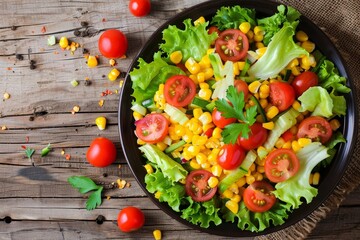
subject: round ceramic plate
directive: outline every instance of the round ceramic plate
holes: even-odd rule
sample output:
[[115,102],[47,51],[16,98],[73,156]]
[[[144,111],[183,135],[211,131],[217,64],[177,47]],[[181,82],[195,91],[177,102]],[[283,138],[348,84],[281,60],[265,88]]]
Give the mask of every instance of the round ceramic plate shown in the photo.
[[[146,173],[144,168],[145,160],[138,148],[137,139],[134,133],[134,120],[132,116],[131,105],[132,99],[131,95],[133,91],[130,76],[127,74],[120,98],[118,117],[121,142],[123,151],[127,161],[135,177],[142,188],[156,205],[166,213],[178,221],[195,229],[212,234],[237,237],[247,237],[266,234],[280,230],[289,226],[301,220],[318,208],[321,203],[325,201],[335,188],[342,176],[350,159],[353,146],[355,141],[356,131],[354,123],[356,123],[356,112],[354,104],[354,93],[347,94],[346,99],[348,104],[346,118],[342,119],[342,131],[347,143],[340,146],[332,163],[325,171],[321,173],[321,180],[318,190],[318,194],[310,204],[303,203],[300,207],[291,213],[289,217],[283,225],[270,227],[263,231],[258,233],[240,230],[235,223],[224,223],[218,226],[211,226],[208,228],[202,228],[198,225],[194,225],[180,217],[180,213],[174,211],[165,203],[161,203],[150,193],[146,190],[144,180]],[[138,58],[142,58],[147,62],[153,61],[153,54],[159,50],[159,45],[162,41],[162,31],[170,25],[176,25],[178,28],[183,29],[183,21],[188,18],[195,20],[202,16],[209,20],[221,6],[230,6],[239,5],[243,7],[256,9],[257,17],[264,17],[272,15],[276,12],[279,4],[267,1],[251,0],[247,1],[231,0],[224,0],[222,1],[215,1],[205,2],[185,10],[168,21],[157,30],[143,47],[129,68],[128,73],[137,67]],[[317,26],[304,16],[301,16],[299,27],[297,28],[305,30],[311,40],[324,55],[335,64],[341,75],[348,79],[348,85],[352,88],[353,86],[348,76],[342,59],[339,53],[333,44],[325,34]]]

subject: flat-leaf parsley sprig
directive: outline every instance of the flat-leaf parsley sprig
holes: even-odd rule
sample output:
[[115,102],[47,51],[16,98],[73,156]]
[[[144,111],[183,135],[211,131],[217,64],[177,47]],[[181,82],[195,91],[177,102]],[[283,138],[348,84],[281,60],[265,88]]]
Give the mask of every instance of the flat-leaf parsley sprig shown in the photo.
[[78,189],[80,193],[84,194],[88,192],[93,191],[89,196],[87,201],[86,202],[86,209],[88,210],[92,210],[101,205],[102,201],[101,195],[103,188],[104,187],[96,185],[94,181],[87,177],[83,176],[72,176],[67,179],[68,181],[72,186],[73,187]]
[[227,144],[230,143],[235,144],[240,134],[244,138],[249,138],[250,126],[254,124],[256,120],[257,110],[257,106],[253,106],[248,108],[244,110],[245,106],[245,100],[243,91],[238,92],[238,91],[234,86],[230,86],[227,90],[226,99],[219,99],[215,101],[215,105],[218,111],[220,111],[222,116],[226,118],[236,118],[240,122],[232,123],[226,126],[222,132],[223,142]]

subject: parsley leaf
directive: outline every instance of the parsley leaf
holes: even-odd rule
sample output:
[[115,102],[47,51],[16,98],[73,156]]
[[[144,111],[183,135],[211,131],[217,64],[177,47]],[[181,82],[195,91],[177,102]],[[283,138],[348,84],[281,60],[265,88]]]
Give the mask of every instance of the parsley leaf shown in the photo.
[[244,92],[238,92],[234,86],[230,86],[227,90],[226,99],[220,99],[216,100],[215,105],[217,110],[221,112],[223,117],[228,118],[235,118],[241,121],[239,122],[230,124],[226,126],[222,132],[223,141],[227,144],[236,142],[239,135],[245,138],[248,138],[250,130],[250,126],[255,123],[256,119],[257,111],[257,106],[253,106],[244,110],[245,104]]
[[72,186],[73,187],[78,189],[80,193],[84,194],[90,191],[96,191],[89,195],[89,197],[86,203],[86,209],[88,210],[92,210],[94,209],[102,203],[101,194],[103,187],[101,186],[96,185],[94,181],[93,182],[90,178],[83,176],[72,176],[67,179],[68,181]]
[[35,153],[35,150],[31,148],[26,148],[25,151],[26,156],[31,160],[32,155]]

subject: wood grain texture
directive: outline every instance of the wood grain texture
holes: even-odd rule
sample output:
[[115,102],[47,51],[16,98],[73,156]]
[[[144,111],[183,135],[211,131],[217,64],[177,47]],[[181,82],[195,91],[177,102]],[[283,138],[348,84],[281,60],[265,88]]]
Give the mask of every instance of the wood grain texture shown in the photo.
[[[128,0],[99,0],[93,1],[77,0],[7,0],[0,3],[0,94],[7,92],[11,95],[10,99],[0,101],[0,128],[5,125],[8,130],[0,130],[0,220],[0,240],[35,239],[153,239],[152,234],[153,229],[162,229],[164,239],[231,239],[206,234],[189,228],[177,222],[156,207],[146,196],[132,174],[121,151],[117,122],[117,114],[120,89],[119,80],[111,83],[106,77],[111,69],[106,58],[99,56],[99,66],[90,70],[87,66],[82,49],[87,49],[93,55],[98,55],[97,42],[99,35],[106,29],[117,28],[125,33],[129,41],[129,47],[126,59],[117,60],[117,68],[125,73],[135,56],[153,32],[167,20],[183,10],[203,1],[189,0],[153,0],[151,14],[144,18],[137,18],[128,13]],[[348,196],[346,201],[326,219],[319,223],[309,238],[314,239],[327,239],[331,238],[354,239],[360,235],[360,192],[359,188]],[[94,168],[87,163],[85,155],[90,142],[97,136],[105,136],[114,141],[118,150],[118,156],[115,163],[106,168]],[[103,203],[97,210],[85,211],[84,206],[86,199],[68,184],[67,178],[74,175],[84,175],[105,186]],[[119,209],[129,205],[135,205],[143,209],[147,219],[144,228],[137,232],[126,234],[119,231],[115,222]],[[65,36],[81,45],[72,55],[69,51],[62,51],[58,45],[48,47],[47,39],[52,34],[58,39]],[[94,122],[95,118],[101,115],[108,119],[107,130],[99,131]],[[22,145],[36,149],[33,159],[34,167],[21,148]],[[39,151],[50,142],[53,149],[47,157],[40,157]],[[130,188],[118,189],[115,184],[117,179],[123,179],[132,184]],[[73,34],[75,30],[88,32],[91,36],[77,37]],[[96,224],[96,218],[102,214],[106,220],[103,224]],[[70,114],[75,104],[81,108],[77,114]],[[101,97],[101,93],[110,89],[114,94]],[[36,61],[36,69],[30,70],[30,60]],[[73,80],[79,80],[79,86],[74,87],[69,83]],[[67,161],[61,151],[71,155],[71,159]],[[89,78],[92,84],[85,87],[85,78]],[[22,54],[23,60],[16,59],[16,54]],[[87,22],[89,27],[82,27],[80,22]],[[105,100],[102,108],[98,104],[100,100]],[[105,196],[111,197],[108,201]],[[41,31],[44,26],[46,31]]]

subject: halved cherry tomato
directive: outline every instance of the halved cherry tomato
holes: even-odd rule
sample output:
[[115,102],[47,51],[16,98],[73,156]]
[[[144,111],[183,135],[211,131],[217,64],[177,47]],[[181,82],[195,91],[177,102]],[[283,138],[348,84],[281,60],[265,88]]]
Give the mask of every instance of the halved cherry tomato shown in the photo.
[[219,27],[214,26],[210,26],[212,27],[209,27],[208,32],[208,34],[213,34],[211,33],[216,32],[218,35],[219,36],[221,32],[218,28]]
[[86,156],[87,159],[90,164],[96,167],[104,167],[108,166],[113,163],[116,159],[117,150],[114,144],[111,140],[104,137],[98,137],[93,140],[90,145],[87,151]]
[[310,71],[306,71],[300,74],[301,75],[296,76],[291,84],[293,87],[295,91],[297,97],[301,96],[303,92],[304,92],[311,87],[319,85],[318,84],[318,77],[316,73]]
[[238,144],[246,150],[251,150],[256,148],[262,145],[266,140],[268,135],[268,131],[264,128],[263,128],[261,123],[256,122],[250,127],[250,131],[249,136],[247,139],[242,137],[239,137],[237,141]]
[[274,82],[269,84],[270,90],[270,101],[272,105],[276,106],[279,110],[279,111],[283,111],[287,109],[294,103],[295,99],[295,92],[292,86],[289,84],[285,82]]
[[119,229],[124,232],[130,232],[135,231],[139,229],[143,226],[145,222],[145,218],[144,214],[139,208],[131,206],[129,206],[124,208],[120,211],[118,215],[117,222]]
[[307,118],[306,118],[299,124],[297,136],[299,138],[305,137],[310,138],[314,141],[318,141],[322,143],[325,143],[331,138],[332,134],[332,130],[330,125],[328,121],[325,119],[319,116],[311,116]]
[[286,131],[281,135],[281,136],[285,142],[288,142],[294,140],[296,137],[296,135],[292,133],[291,129],[290,129]]
[[255,181],[245,189],[243,194],[244,202],[245,205],[250,211],[255,212],[265,212],[272,208],[273,206],[276,202],[276,197],[270,192],[276,189],[270,184],[264,181]]
[[286,180],[296,174],[299,169],[299,161],[297,157],[293,151],[289,149],[276,149],[269,154],[266,158],[265,163],[265,174],[268,179],[272,182],[278,183]]
[[141,139],[143,141],[149,143],[156,143],[161,141],[165,138],[168,133],[168,127],[169,123],[168,119],[161,114],[157,113],[152,113],[147,115],[143,118],[135,122],[136,128],[136,133],[137,137]]
[[128,42],[126,36],[120,31],[116,29],[110,29],[103,32],[98,41],[98,46],[99,50],[104,57],[109,58],[119,58],[125,55],[126,52],[128,47]]
[[218,164],[224,169],[227,170],[232,170],[240,166],[243,161],[245,157],[245,151],[240,145],[236,144],[226,144],[222,146],[217,159]]
[[150,0],[130,0],[129,5],[129,9],[130,11],[134,16],[141,17],[148,15],[151,9],[151,4]]
[[176,107],[183,107],[190,104],[195,96],[196,94],[196,86],[194,82],[188,77],[184,75],[175,75],[171,77],[165,82],[164,91],[164,95],[166,102]]
[[245,81],[241,80],[235,80],[234,83],[234,85],[238,92],[243,92],[244,94],[244,99],[246,100],[248,97],[249,90],[248,89],[248,85]]
[[224,118],[226,117],[222,116],[222,113],[215,108],[212,113],[212,120],[215,125],[216,126],[222,129],[226,126],[232,123],[236,122],[236,118]]
[[223,61],[238,61],[246,57],[248,49],[249,49],[249,42],[247,36],[239,30],[235,29],[227,29],[221,33],[215,43],[215,47],[216,51],[220,56]]
[[210,200],[215,194],[217,191],[217,187],[213,188],[211,188],[208,184],[208,179],[213,176],[213,174],[205,170],[201,169],[199,170],[195,170],[190,172],[186,179],[185,189],[188,196],[189,195],[194,201],[198,202],[202,202]]

